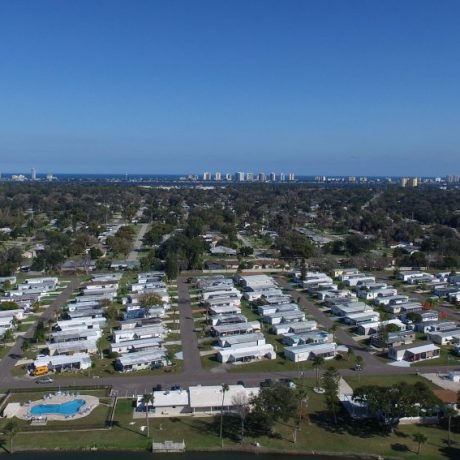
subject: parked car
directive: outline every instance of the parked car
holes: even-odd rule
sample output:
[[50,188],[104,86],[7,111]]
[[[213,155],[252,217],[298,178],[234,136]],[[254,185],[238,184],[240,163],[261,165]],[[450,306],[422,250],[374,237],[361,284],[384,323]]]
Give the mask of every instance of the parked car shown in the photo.
[[268,387],[272,385],[273,384],[273,380],[269,378],[267,379],[266,379],[260,383],[260,387]]
[[182,387],[179,385],[174,385],[172,386],[171,387],[171,391],[178,391],[182,390]]
[[162,391],[162,385],[160,384],[158,384],[153,387],[153,391]]
[[287,386],[287,387],[292,389],[296,389],[296,384],[290,379],[285,378],[281,378],[280,380],[279,378],[279,383],[280,383]]
[[40,384],[49,384],[54,382],[54,379],[46,376],[47,377],[42,377],[35,380],[35,383]]

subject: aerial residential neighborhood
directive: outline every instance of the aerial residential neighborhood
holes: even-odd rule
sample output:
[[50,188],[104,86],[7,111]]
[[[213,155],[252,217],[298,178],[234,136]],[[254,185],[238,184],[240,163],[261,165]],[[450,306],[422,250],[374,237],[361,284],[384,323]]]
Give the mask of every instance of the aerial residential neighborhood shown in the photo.
[[456,0],[322,0],[79,0],[2,0],[0,10],[0,456],[13,455],[20,460],[151,460],[285,460],[289,455],[305,460],[460,460],[460,129],[460,2]]
[[[271,231],[269,237],[255,225],[235,226],[234,239],[191,217],[189,204],[177,227],[148,221],[150,196],[143,192],[136,211],[113,213],[109,232],[100,224],[102,238],[88,239],[90,262],[69,265],[65,259],[41,269],[35,262],[43,257],[39,250],[28,264],[21,261],[1,278],[0,323],[2,337],[1,382],[6,391],[0,408],[6,425],[17,419],[25,433],[38,427],[106,426],[112,431],[119,416],[133,428],[133,436],[152,439],[151,425],[169,426],[176,417],[196,417],[209,423],[223,423],[223,433],[216,438],[218,443],[227,444],[225,429],[234,417],[247,417],[247,427],[241,429],[238,437],[263,440],[254,430],[273,430],[275,425],[259,426],[262,420],[279,416],[270,414],[270,397],[279,397],[290,418],[311,401],[327,413],[339,414],[345,424],[372,419],[383,423],[362,392],[377,390],[379,385],[413,393],[412,407],[424,407],[422,415],[408,408],[398,416],[397,426],[420,429],[428,419],[443,427],[447,402],[456,410],[456,395],[460,388],[460,315],[457,310],[460,280],[454,269],[401,265],[408,261],[372,253],[386,264],[377,268],[348,252],[335,255],[316,247],[297,232]],[[170,440],[176,451],[193,447],[193,437],[173,437],[169,428],[160,436],[156,431],[150,449],[161,451]],[[62,406],[65,416],[42,413],[49,404]],[[212,251],[222,242],[234,246],[232,251]],[[292,244],[292,256],[280,255]],[[415,393],[409,385],[418,385]]]

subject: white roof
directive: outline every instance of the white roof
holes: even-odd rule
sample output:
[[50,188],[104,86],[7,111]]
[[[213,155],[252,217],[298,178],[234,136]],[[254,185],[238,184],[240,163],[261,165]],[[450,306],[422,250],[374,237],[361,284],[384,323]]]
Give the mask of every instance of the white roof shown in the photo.
[[336,343],[332,342],[332,343],[309,344],[300,345],[296,346],[286,347],[284,349],[294,353],[311,352],[331,351],[335,350],[337,346]]
[[168,390],[164,391],[153,391],[154,401],[154,407],[182,406],[187,406],[189,403],[189,394],[187,390],[177,390],[171,391]]
[[247,321],[249,322],[235,323],[226,324],[222,324],[215,326],[213,326],[213,329],[217,332],[221,332],[249,330],[251,329],[260,330],[260,323],[257,321]]
[[47,343],[47,347],[50,351],[54,350],[61,353],[70,351],[79,350],[83,350],[87,349],[89,350],[93,350],[97,349],[96,340],[94,339],[87,340],[77,340],[65,342],[51,343]]
[[255,333],[241,334],[240,334],[224,337],[223,336],[220,340],[221,342],[225,342],[231,345],[249,342],[262,340],[265,338],[263,334],[258,332]]
[[441,349],[437,346],[433,344],[426,344],[428,345],[423,345],[410,348],[407,348],[406,351],[416,354],[431,351],[437,350]]
[[241,395],[245,395],[248,399],[259,394],[259,387],[247,388],[241,385],[229,385],[229,389],[223,395],[222,390],[222,386],[218,385],[219,386],[197,386],[189,388],[190,400],[190,407],[193,408],[220,407],[222,404],[222,399],[224,402],[224,406],[233,406],[235,397],[239,397]]
[[66,355],[45,356],[45,357],[37,359],[34,363],[34,367],[38,367],[47,366],[50,362],[54,366],[64,365],[67,364],[79,362],[91,362],[91,356],[87,353],[77,353],[70,356]]
[[[122,347],[132,348],[143,348],[151,346],[152,347],[160,347],[164,340],[158,337],[153,337],[149,338],[134,340],[129,340],[123,341],[116,343],[111,343],[111,349]],[[134,330],[136,329],[131,329]]]
[[153,350],[129,353],[126,353],[117,359],[123,366],[139,364],[146,363],[150,362],[164,359],[166,350],[164,349],[155,349]]

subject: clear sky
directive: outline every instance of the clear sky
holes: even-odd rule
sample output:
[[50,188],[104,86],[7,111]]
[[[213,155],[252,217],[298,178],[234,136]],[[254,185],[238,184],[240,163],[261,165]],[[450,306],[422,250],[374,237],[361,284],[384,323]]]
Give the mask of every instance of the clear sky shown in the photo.
[[240,0],[0,0],[0,171],[27,172],[34,166],[38,172],[179,173],[208,171],[293,171],[299,174],[388,175],[441,175],[460,172],[460,1],[456,0]]

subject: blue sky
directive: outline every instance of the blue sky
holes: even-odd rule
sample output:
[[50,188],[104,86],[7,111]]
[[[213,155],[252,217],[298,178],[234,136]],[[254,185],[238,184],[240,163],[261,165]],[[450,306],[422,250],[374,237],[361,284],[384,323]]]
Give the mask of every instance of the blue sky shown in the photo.
[[441,175],[460,172],[460,26],[460,2],[456,0],[359,0],[276,0],[161,0],[0,0],[0,171],[29,171],[33,165],[39,172],[182,173],[208,171],[294,171],[299,174],[388,175]]

